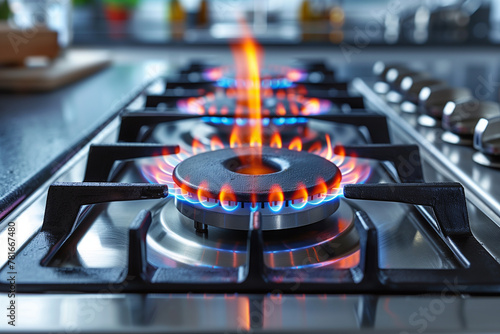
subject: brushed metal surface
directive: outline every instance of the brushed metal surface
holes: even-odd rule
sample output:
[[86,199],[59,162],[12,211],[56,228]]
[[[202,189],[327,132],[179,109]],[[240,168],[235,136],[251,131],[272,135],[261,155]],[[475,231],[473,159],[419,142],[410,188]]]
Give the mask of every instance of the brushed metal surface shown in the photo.
[[[162,208],[158,218],[150,228],[148,235],[148,243],[152,259],[158,259],[153,263],[158,266],[163,266],[161,259],[165,257],[187,264],[220,267],[238,267],[244,265],[246,261],[247,245],[246,246],[247,232],[231,230],[209,226],[207,234],[199,234],[195,232],[192,220],[177,212],[172,200]],[[302,267],[334,264],[338,260],[351,254],[359,248],[359,237],[354,227],[354,211],[343,201],[341,206],[333,215],[322,221],[308,226],[281,231],[265,231],[263,235],[264,240],[265,260],[268,266],[275,268]],[[314,256],[322,253],[324,256]],[[332,248],[334,242],[337,246]]]
[[382,95],[375,93],[370,87],[374,85],[374,80],[364,79],[354,79],[354,86],[363,93],[368,100],[368,104],[378,111],[388,116],[393,124],[391,128],[394,135],[393,139],[397,143],[414,143],[420,145],[424,162],[424,174],[427,181],[458,181],[464,185],[468,201],[468,208],[470,225],[473,233],[484,246],[498,261],[500,257],[500,249],[496,240],[500,239],[500,188],[495,185],[500,178],[500,170],[494,169],[475,163],[472,158],[476,151],[473,148],[446,143],[441,140],[443,130],[439,128],[432,128],[420,126],[417,121],[418,115],[401,112],[399,105],[387,102]]
[[[0,333],[38,333],[42,332],[89,333],[238,333],[251,331],[257,333],[349,333],[353,332],[382,334],[419,333],[471,333],[480,334],[497,332],[500,325],[498,314],[500,297],[461,297],[453,293],[453,282],[449,288],[440,295],[424,296],[311,295],[295,296],[274,294],[265,296],[243,295],[204,295],[190,294],[188,298],[184,295],[151,294],[147,295],[100,294],[48,295],[23,294],[18,296],[19,305],[24,305],[19,309],[17,327],[8,326],[7,321],[0,322]],[[4,306],[9,302],[5,294],[0,297],[0,301]]]

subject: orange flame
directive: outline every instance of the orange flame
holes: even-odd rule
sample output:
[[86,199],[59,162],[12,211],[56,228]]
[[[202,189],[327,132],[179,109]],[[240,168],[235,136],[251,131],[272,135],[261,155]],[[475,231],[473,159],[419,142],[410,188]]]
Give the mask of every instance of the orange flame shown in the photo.
[[[330,136],[325,133],[324,140],[315,142],[307,146],[307,150],[328,160],[335,164],[341,172],[332,184],[327,184],[323,181],[318,181],[319,185],[309,193],[308,203],[316,204],[342,194],[344,185],[349,184],[365,183],[371,173],[371,166],[352,156],[347,157],[344,148],[337,144],[334,152]],[[150,182],[166,184],[175,188],[173,194],[189,195],[187,189],[176,188],[175,183],[172,178],[173,171],[177,164],[191,156],[211,150],[223,149],[228,146],[218,137],[213,135],[208,145],[194,138],[190,149],[180,148],[178,154],[170,154],[163,152],[164,156],[157,157],[158,161],[151,165],[142,165],[142,173]],[[289,149],[300,150],[304,149],[301,137],[296,137],[289,143],[283,143],[280,132],[274,132],[266,145],[277,148],[289,147]],[[261,163],[243,162],[239,172],[245,174],[260,175],[276,172],[271,168]],[[238,132],[243,127],[239,126],[234,128],[230,137],[230,147],[239,147],[245,145],[241,141],[242,136]],[[223,191],[223,196],[228,202],[232,199],[230,191]],[[293,198],[304,198],[305,195],[299,187],[299,191]],[[291,203],[292,207],[301,207],[300,203]],[[205,205],[212,205],[210,202]],[[279,196],[274,199],[279,200]],[[253,204],[256,199],[252,199]]]
[[219,199],[222,207],[227,210],[232,210],[237,204],[236,200],[236,196],[233,190],[229,184],[224,184],[221,188],[219,196]]
[[270,147],[278,148],[282,148],[282,141],[281,136],[279,132],[275,132],[271,137],[270,142]]
[[290,81],[294,82],[300,80],[302,76],[302,74],[297,70],[292,70],[287,73],[287,77]]
[[319,99],[315,98],[311,98],[307,100],[302,109],[302,113],[305,115],[309,115],[317,113],[320,111],[320,107],[321,107]]
[[[333,152],[331,142],[330,136],[327,134],[326,133],[325,137],[327,144],[327,149],[326,156],[325,158],[329,160],[332,158]],[[345,150],[344,153],[345,155]]]
[[209,107],[208,112],[209,115],[215,115],[217,113],[217,109],[215,105],[213,105]]
[[206,147],[200,141],[195,138],[192,143],[192,149],[194,154],[198,154],[206,151]]
[[206,100],[210,101],[214,101],[215,99],[215,94],[212,92],[207,92],[205,96]]
[[286,94],[284,90],[282,89],[281,89],[277,91],[276,96],[279,100],[284,100],[286,96]]
[[204,181],[202,181],[199,186],[197,193],[198,200],[201,202],[208,200],[209,197],[210,199],[209,192],[205,189],[208,189],[208,182]]
[[206,114],[205,113],[205,109],[202,103],[201,105],[197,98],[192,97],[187,100],[187,104],[190,111],[191,110],[200,115]]
[[300,137],[296,137],[294,138],[293,138],[289,145],[288,149],[292,150],[301,151],[302,151],[302,141]]
[[313,143],[308,150],[309,153],[311,153],[315,154],[320,155],[319,152],[320,153],[323,147],[321,141],[317,141]]
[[290,110],[293,115],[299,115],[299,109],[297,105],[294,101],[291,101],[289,105],[290,106]]
[[[264,139],[262,125],[262,117],[269,117],[270,111],[261,107],[261,97],[271,97],[275,94],[279,101],[276,105],[276,113],[281,116],[289,112],[293,115],[308,115],[320,112],[325,103],[315,98],[306,98],[307,90],[304,85],[273,91],[270,87],[262,88],[259,65],[261,50],[250,36],[248,27],[244,26],[245,37],[232,47],[236,65],[236,88],[226,88],[226,97],[236,99],[235,113],[237,117],[245,117],[245,122],[234,122],[228,144],[216,136],[212,137],[209,143],[194,138],[190,149],[181,149],[178,154],[161,157],[161,161],[156,165],[144,166],[143,174],[149,181],[164,183],[175,187],[172,174],[176,165],[190,156],[213,150],[222,149],[228,145],[232,148],[245,146],[262,147]],[[297,185],[297,190],[290,205],[299,208],[308,203],[317,204],[326,199],[341,194],[344,185],[366,181],[370,174],[370,166],[358,163],[358,158],[346,157],[345,152],[341,147],[334,152],[330,136],[325,133],[325,137],[315,142],[309,140],[313,134],[307,127],[289,142],[284,142],[279,132],[274,132],[270,137],[266,136],[266,145],[277,148],[287,147],[291,150],[301,151],[305,149],[330,161],[337,165],[341,172],[333,184],[328,184],[323,180],[319,180],[316,188],[309,192],[302,184]],[[216,95],[208,92],[204,98],[190,98],[186,100],[188,109],[194,113],[214,115],[227,115],[229,111],[227,106],[222,106],[219,110],[215,102]],[[261,153],[244,157],[239,172],[245,174],[265,174],[275,172],[271,167],[262,164]],[[219,200],[224,209],[231,211],[237,207],[236,196],[229,184],[225,184],[220,191]],[[268,196],[271,210],[280,210],[284,204],[284,194],[279,185],[274,184]],[[206,206],[218,202],[212,198],[211,204],[204,182],[196,194],[189,194],[187,189],[179,188],[174,192],[174,196],[185,194],[193,198],[197,196],[201,203],[204,198]],[[298,80],[301,72],[289,72],[290,77]],[[252,194],[252,203],[256,203],[256,194]],[[304,145],[301,138],[308,138]],[[216,94],[223,93],[222,88]]]
[[[246,105],[249,118],[256,121],[251,122],[251,128],[248,140],[241,140],[253,147],[262,147],[262,141],[261,106],[261,84],[259,62],[259,57],[260,51],[257,44],[252,38],[248,27],[243,23],[243,29],[245,36],[240,44],[233,45],[232,48],[237,70],[236,77],[238,83],[237,90],[238,105]],[[244,116],[242,115],[237,113],[237,116]]]
[[297,90],[298,94],[303,95],[303,96],[307,95],[308,92],[305,86],[301,85],[302,86],[299,86]]
[[343,164],[346,155],[345,150],[342,145],[337,145],[339,153],[335,155],[332,159],[332,163],[333,161],[337,166],[341,166]]
[[313,195],[320,195],[320,197],[324,197],[327,194],[328,190],[326,183],[322,178],[318,178],[316,187],[315,187],[313,191]]
[[231,88],[227,88],[226,92],[226,96],[229,98],[232,98],[236,96],[236,93],[235,89]]
[[242,143],[239,132],[239,127],[234,126],[231,132],[230,139],[230,147],[232,148],[241,147],[242,145]]
[[278,207],[280,210],[283,205],[284,201],[284,194],[281,187],[277,184],[273,184],[270,191],[268,198],[269,202],[271,206]]
[[276,107],[276,113],[281,116],[283,116],[287,114],[286,110],[284,106],[281,102],[279,102]]
[[212,151],[225,148],[224,147],[224,145],[222,141],[219,137],[215,136],[211,138],[210,143],[210,148]]
[[292,207],[299,209],[303,207],[307,204],[308,200],[308,193],[306,188],[304,184],[303,183],[299,183],[297,187],[298,188],[293,197],[294,199],[292,202]]

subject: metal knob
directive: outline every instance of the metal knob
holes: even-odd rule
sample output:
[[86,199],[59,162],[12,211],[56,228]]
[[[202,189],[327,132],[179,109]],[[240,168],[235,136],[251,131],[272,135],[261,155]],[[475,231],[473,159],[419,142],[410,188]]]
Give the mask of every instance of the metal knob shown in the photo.
[[480,101],[474,98],[470,98],[465,100],[452,102],[452,101],[447,103],[443,111],[442,125],[444,129],[459,135],[473,135],[476,124],[482,118],[492,118],[500,115],[500,104],[490,101]]
[[387,71],[385,79],[388,84],[393,88],[397,90],[400,90],[402,81],[406,77],[419,77],[424,75],[423,73],[403,68],[404,69],[398,68],[392,68]]
[[400,89],[406,100],[417,104],[420,92],[424,87],[428,87],[432,88],[438,86],[445,86],[446,84],[445,82],[440,80],[427,77],[416,77],[408,76],[403,78],[400,85]]
[[381,61],[377,61],[373,66],[373,73],[381,79],[386,81],[387,72],[392,69],[399,69],[404,70],[402,69],[408,70],[407,68],[401,65],[397,64],[388,64]]
[[484,118],[479,120],[475,128],[474,133],[473,142],[474,148],[478,150],[473,156],[474,161],[480,164],[491,167],[500,168],[500,117],[496,117],[488,119]]
[[479,120],[475,128],[474,135],[474,148],[481,152],[491,155],[500,156],[500,117],[496,117],[488,119],[484,118]]
[[419,96],[419,102],[421,109],[422,113],[435,118],[440,119],[442,118],[444,108],[447,103],[451,101],[456,101],[467,98],[470,98],[472,95],[470,90],[466,88],[448,87],[437,86],[429,87],[428,86],[421,89]]

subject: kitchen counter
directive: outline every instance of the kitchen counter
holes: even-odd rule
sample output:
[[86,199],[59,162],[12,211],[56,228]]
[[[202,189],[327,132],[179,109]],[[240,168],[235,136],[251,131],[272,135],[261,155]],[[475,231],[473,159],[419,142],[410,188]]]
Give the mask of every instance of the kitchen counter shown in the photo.
[[137,94],[144,85],[153,78],[162,67],[157,64],[143,61],[132,64],[124,64],[114,65],[100,72],[80,81],[49,93],[33,94],[0,93],[0,218],[6,214],[52,175],[60,166],[83,146],[120,111],[124,104]]

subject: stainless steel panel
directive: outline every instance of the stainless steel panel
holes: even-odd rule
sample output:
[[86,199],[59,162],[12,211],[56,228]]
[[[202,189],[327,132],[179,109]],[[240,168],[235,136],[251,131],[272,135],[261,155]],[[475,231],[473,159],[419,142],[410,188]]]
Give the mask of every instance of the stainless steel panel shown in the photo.
[[[428,296],[403,296],[319,295],[298,296],[278,295],[257,296],[249,295],[164,295],[160,294],[138,295],[105,294],[47,295],[18,295],[18,316],[15,327],[9,326],[6,321],[0,322],[0,333],[38,333],[42,332],[63,333],[187,333],[241,333],[246,331],[273,333],[335,333],[359,332],[374,333],[493,333],[500,329],[500,319],[497,314],[500,307],[500,298],[482,297],[461,297],[453,294],[453,284],[440,295]],[[1,295],[0,304],[7,305],[7,296]]]

